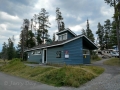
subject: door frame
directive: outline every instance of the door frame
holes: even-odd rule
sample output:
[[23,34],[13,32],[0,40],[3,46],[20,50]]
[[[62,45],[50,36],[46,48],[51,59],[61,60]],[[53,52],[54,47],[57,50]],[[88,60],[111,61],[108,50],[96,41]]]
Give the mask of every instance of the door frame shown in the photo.
[[[46,63],[47,63],[47,49],[44,49],[43,50],[42,59],[42,63]],[[45,51],[46,50],[46,62],[45,61],[44,55]]]

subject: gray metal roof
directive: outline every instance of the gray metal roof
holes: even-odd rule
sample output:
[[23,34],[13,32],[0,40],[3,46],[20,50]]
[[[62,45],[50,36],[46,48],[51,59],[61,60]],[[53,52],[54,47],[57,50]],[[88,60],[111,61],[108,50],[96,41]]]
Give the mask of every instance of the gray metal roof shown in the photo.
[[79,35],[73,38],[62,41],[57,41],[53,42],[50,44],[42,44],[38,46],[36,46],[32,48],[26,49],[25,52],[28,51],[36,50],[39,49],[52,47],[66,44],[67,43],[72,41],[83,37],[83,44],[88,46],[91,50],[92,50],[99,48],[90,40],[84,35]]

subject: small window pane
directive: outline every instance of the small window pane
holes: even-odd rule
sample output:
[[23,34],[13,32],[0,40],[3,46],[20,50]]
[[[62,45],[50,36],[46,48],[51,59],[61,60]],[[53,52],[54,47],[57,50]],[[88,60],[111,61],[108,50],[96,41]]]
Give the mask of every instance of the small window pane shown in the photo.
[[62,39],[62,36],[59,36],[59,41],[63,40]]
[[63,40],[66,40],[66,34],[63,35]]

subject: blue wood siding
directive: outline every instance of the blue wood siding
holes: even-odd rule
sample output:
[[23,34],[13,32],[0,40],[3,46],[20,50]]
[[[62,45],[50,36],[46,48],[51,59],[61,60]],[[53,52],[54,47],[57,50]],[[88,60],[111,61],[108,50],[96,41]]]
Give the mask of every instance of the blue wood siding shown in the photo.
[[[68,51],[69,55],[69,57],[67,60],[64,56],[64,62],[67,64],[83,64],[83,59],[82,46],[82,38],[78,38],[80,39],[75,40],[64,45],[64,52],[67,51]],[[65,56],[65,53],[64,54]]]
[[83,63],[86,64],[90,64],[90,55],[87,55],[83,56]]
[[41,51],[41,55],[39,54],[40,55],[36,55],[32,54],[32,51],[28,52],[29,57],[27,61],[31,62],[35,62],[42,63],[42,49]]
[[[63,50],[63,46],[59,46],[55,47],[47,48],[47,63],[55,63],[59,64],[64,63],[63,59],[64,60],[63,58],[63,53],[64,55]],[[56,58],[57,56],[56,52],[58,51],[61,51],[61,58]]]
[[69,32],[67,32],[67,39],[72,39],[70,38],[76,37],[74,35]]
[[71,39],[71,38],[75,37],[73,34],[68,31],[64,31],[66,32],[63,32],[57,35],[61,35],[67,33],[67,39]]
[[[63,45],[57,46],[46,48],[47,52],[46,50],[47,55],[46,53],[47,57],[47,63],[52,63],[59,64],[63,63],[62,64],[66,63],[67,64],[89,64],[90,62],[90,55],[86,55],[86,57],[84,57],[83,53],[83,49],[88,49],[87,45],[88,45],[90,44],[85,45],[85,42],[83,45],[83,38],[78,38],[80,39],[77,39]],[[33,62],[43,63],[42,62],[43,53],[42,55],[43,51],[41,48],[41,55],[36,55],[32,54],[32,51],[28,52],[29,57],[28,60],[28,61]],[[56,52],[59,51],[61,52],[61,58],[57,58],[57,56]],[[69,57],[70,58],[65,58],[65,52],[68,51]]]

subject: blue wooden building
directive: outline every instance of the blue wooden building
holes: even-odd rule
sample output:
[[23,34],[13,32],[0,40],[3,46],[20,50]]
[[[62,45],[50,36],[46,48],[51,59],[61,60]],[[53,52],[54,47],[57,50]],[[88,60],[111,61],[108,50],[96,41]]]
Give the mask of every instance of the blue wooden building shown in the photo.
[[28,61],[32,62],[45,63],[63,64],[89,64],[90,62],[90,52],[88,51],[92,50],[97,49],[97,46],[90,40],[85,36],[83,35],[77,35],[69,29],[65,29],[65,30],[60,31],[56,33],[58,36],[58,41],[53,42],[50,44],[43,44],[33,48],[26,50],[24,51],[28,53]]

